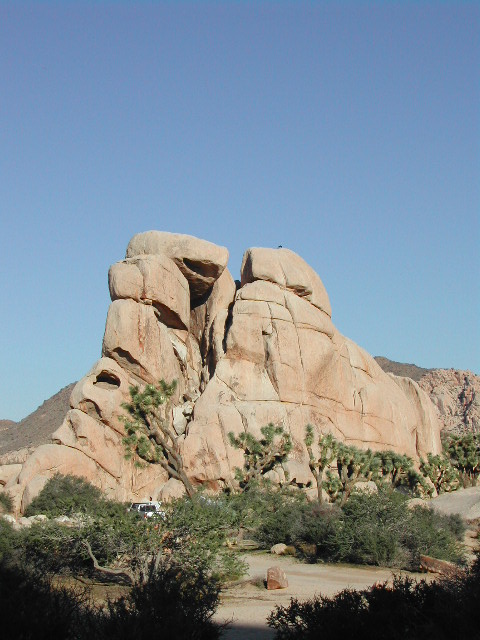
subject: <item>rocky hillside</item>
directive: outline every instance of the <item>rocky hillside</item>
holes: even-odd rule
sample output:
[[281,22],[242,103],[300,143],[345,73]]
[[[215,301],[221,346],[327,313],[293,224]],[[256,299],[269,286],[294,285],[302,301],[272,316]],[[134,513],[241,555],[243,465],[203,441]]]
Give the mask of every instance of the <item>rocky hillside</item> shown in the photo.
[[7,452],[33,448],[50,441],[51,435],[62,423],[70,407],[69,400],[75,383],[65,387],[47,400],[33,412],[19,422],[0,420],[0,464],[2,463],[2,459]]
[[470,371],[462,371],[451,369],[430,370],[420,381],[418,385],[428,393],[438,412],[442,427],[445,431],[460,434],[471,432],[480,432],[480,377]]
[[414,364],[401,363],[389,360],[390,359],[380,356],[376,356],[375,360],[385,372],[392,373],[398,376],[408,377],[419,383],[419,380],[432,369],[421,368]]

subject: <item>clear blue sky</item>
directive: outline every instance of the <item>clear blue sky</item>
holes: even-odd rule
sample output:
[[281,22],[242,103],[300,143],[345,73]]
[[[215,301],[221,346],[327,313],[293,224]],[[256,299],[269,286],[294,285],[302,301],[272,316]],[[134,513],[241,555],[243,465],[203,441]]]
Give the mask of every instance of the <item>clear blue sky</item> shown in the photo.
[[61,387],[83,376],[99,356],[108,303],[107,271],[110,264],[122,259],[131,235],[154,228],[192,234],[229,247],[231,272],[237,278],[243,250],[251,246],[287,246],[300,254],[318,271],[329,293],[336,327],[373,354],[425,366],[480,370],[479,329],[480,82],[479,5],[473,2],[83,2],[14,2],[0,2],[0,113],[1,371],[0,418],[21,419]]

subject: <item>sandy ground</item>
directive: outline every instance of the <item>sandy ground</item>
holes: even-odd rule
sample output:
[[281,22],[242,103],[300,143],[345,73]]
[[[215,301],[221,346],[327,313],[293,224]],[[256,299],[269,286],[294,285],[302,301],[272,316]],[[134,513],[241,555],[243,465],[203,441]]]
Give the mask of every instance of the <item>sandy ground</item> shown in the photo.
[[[249,554],[245,558],[249,566],[248,579],[258,579],[259,586],[249,583],[238,585],[224,592],[221,604],[215,616],[217,622],[233,621],[223,637],[227,640],[265,640],[273,638],[274,632],[267,627],[266,616],[278,605],[288,605],[292,596],[302,600],[312,598],[315,594],[332,595],[347,587],[359,589],[370,586],[377,582],[389,580],[392,576],[392,570],[373,567],[360,567],[348,565],[328,564],[304,564],[291,557],[280,557],[269,554]],[[288,588],[283,590],[267,591],[263,585],[267,570],[270,566],[279,566],[285,571],[289,584]],[[426,577],[419,573],[417,577]]]

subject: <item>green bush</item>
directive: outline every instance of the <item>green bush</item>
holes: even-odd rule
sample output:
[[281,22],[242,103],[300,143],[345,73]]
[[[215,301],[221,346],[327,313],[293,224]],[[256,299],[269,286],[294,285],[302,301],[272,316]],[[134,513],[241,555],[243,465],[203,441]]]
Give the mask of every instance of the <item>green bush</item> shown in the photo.
[[19,534],[14,529],[11,523],[8,522],[2,518],[0,518],[0,562],[4,559],[11,556],[18,547],[19,545]]
[[177,640],[215,640],[220,637],[221,628],[213,623],[212,617],[219,603],[220,584],[210,575],[208,567],[203,566],[201,562],[180,566],[176,563],[162,562],[157,569],[152,566],[146,580],[137,583],[131,590],[128,596],[111,603],[100,627],[97,637],[107,640],[114,638],[118,640],[149,639],[153,637],[170,638]]
[[219,496],[208,498],[197,494],[191,498],[185,497],[173,502],[165,507],[165,518],[160,525],[166,536],[164,546],[174,557],[183,562],[201,563],[203,567],[208,567],[210,571],[218,580],[225,581],[236,579],[245,573],[246,565],[239,555],[227,546],[227,540],[236,535],[240,522],[238,513],[232,509],[226,496]]
[[428,583],[424,581],[416,582],[408,577],[396,577],[391,585],[386,583],[359,591],[346,589],[331,598],[320,596],[302,603],[294,598],[287,607],[277,606],[268,618],[268,625],[276,631],[275,640],[312,640],[325,637],[344,637],[367,638],[371,640],[405,640],[449,640],[453,638],[477,638],[480,625],[480,561],[478,557],[473,567],[458,577],[447,581]]
[[355,492],[342,509],[341,526],[336,528],[329,541],[330,558],[339,561],[409,568],[413,569],[418,568],[420,554],[431,555],[438,558],[458,562],[462,557],[462,550],[458,541],[461,537],[459,519],[434,513],[429,509],[421,507],[409,509],[407,496],[390,489],[382,488],[375,494]]
[[[116,568],[125,568],[137,574],[143,567],[149,556],[156,553],[161,545],[161,536],[151,523],[137,518],[123,507],[115,517],[108,513],[102,517],[91,518],[74,526],[66,526],[53,521],[35,523],[22,531],[19,543],[25,562],[43,571],[50,573],[59,573],[90,574],[93,570],[93,564],[87,550],[86,540],[100,565]],[[115,502],[111,511],[116,512]]]
[[11,513],[13,509],[13,501],[11,495],[3,491],[1,492],[0,493],[0,514],[3,513]]
[[43,489],[27,508],[25,514],[27,516],[42,514],[52,517],[63,515],[69,516],[76,514],[102,515],[107,501],[100,490],[82,478],[74,476],[57,474],[49,479]]
[[304,540],[304,522],[306,514],[311,507],[306,501],[301,494],[293,495],[289,496],[284,494],[273,494],[269,502],[264,501],[264,510],[259,520],[256,528],[254,534],[255,539],[262,544],[266,549],[277,543],[284,543],[288,545],[295,544]]
[[329,549],[329,542],[332,538],[339,524],[341,509],[334,505],[307,502],[304,494],[300,492],[290,493],[276,493],[267,504],[254,530],[253,537],[267,549],[277,543],[282,543],[295,546],[301,550],[307,545],[316,545],[316,555],[326,558],[330,556]]
[[61,587],[44,574],[14,565],[0,564],[0,613],[2,638],[6,640],[48,640],[55,638],[66,640],[129,640],[133,638],[141,640],[158,637],[179,640],[216,640],[220,635],[221,628],[213,623],[212,618],[219,601],[219,584],[201,564],[192,564],[187,567],[169,562],[162,562],[156,569],[152,564],[147,574],[133,586],[127,595],[116,600],[108,602],[105,608],[93,604],[86,589]]
[[85,590],[54,587],[50,578],[39,572],[35,572],[12,564],[0,563],[0,605],[1,633],[4,640],[31,639],[40,640],[86,638],[90,635],[82,632],[91,627],[95,614]]
[[266,549],[279,542],[295,546],[301,550],[306,548],[318,558],[327,561],[409,568],[418,568],[420,554],[431,555],[438,558],[458,562],[462,560],[462,548],[459,542],[463,536],[464,529],[461,519],[455,516],[443,516],[421,506],[412,510],[408,506],[408,497],[401,493],[382,486],[377,493],[354,492],[342,507],[307,502],[302,494],[287,495],[279,491],[269,496],[254,496],[256,508],[261,503],[262,510],[258,515],[257,525],[252,534]]
[[403,537],[403,543],[411,555],[411,566],[418,567],[420,555],[428,555],[440,559],[447,560],[459,563],[463,561],[463,548],[462,543],[465,532],[465,524],[459,515],[446,515],[440,514],[432,509],[419,506],[411,509]]

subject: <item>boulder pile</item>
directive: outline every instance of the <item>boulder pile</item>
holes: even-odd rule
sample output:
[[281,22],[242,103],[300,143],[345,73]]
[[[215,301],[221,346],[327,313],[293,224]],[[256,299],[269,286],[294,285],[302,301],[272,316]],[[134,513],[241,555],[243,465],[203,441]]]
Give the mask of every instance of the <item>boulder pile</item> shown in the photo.
[[291,435],[294,445],[288,461],[272,475],[272,480],[306,487],[314,485],[304,441],[306,423],[351,444],[376,450],[392,449],[415,458],[440,451],[439,425],[433,405],[425,392],[412,380],[385,373],[368,353],[339,333],[332,322],[329,298],[320,278],[303,259],[289,249],[250,248],[243,257],[240,282],[235,282],[227,269],[228,251],[209,242],[185,235],[151,231],[134,236],[128,246],[125,259],[109,268],[110,303],[100,359],[72,391],[71,408],[60,428],[52,435],[52,443],[38,447],[27,459],[10,470],[0,467],[0,478],[22,511],[56,471],[83,476],[117,499],[159,499],[172,492],[166,473],[158,464],[140,468],[124,458],[122,404],[128,401],[130,385],[178,380],[170,415],[183,455],[185,468],[192,482],[215,491],[232,484],[235,468],[243,465],[243,453],[230,445],[227,433],[247,431],[258,437],[262,426],[270,422],[282,425]]

